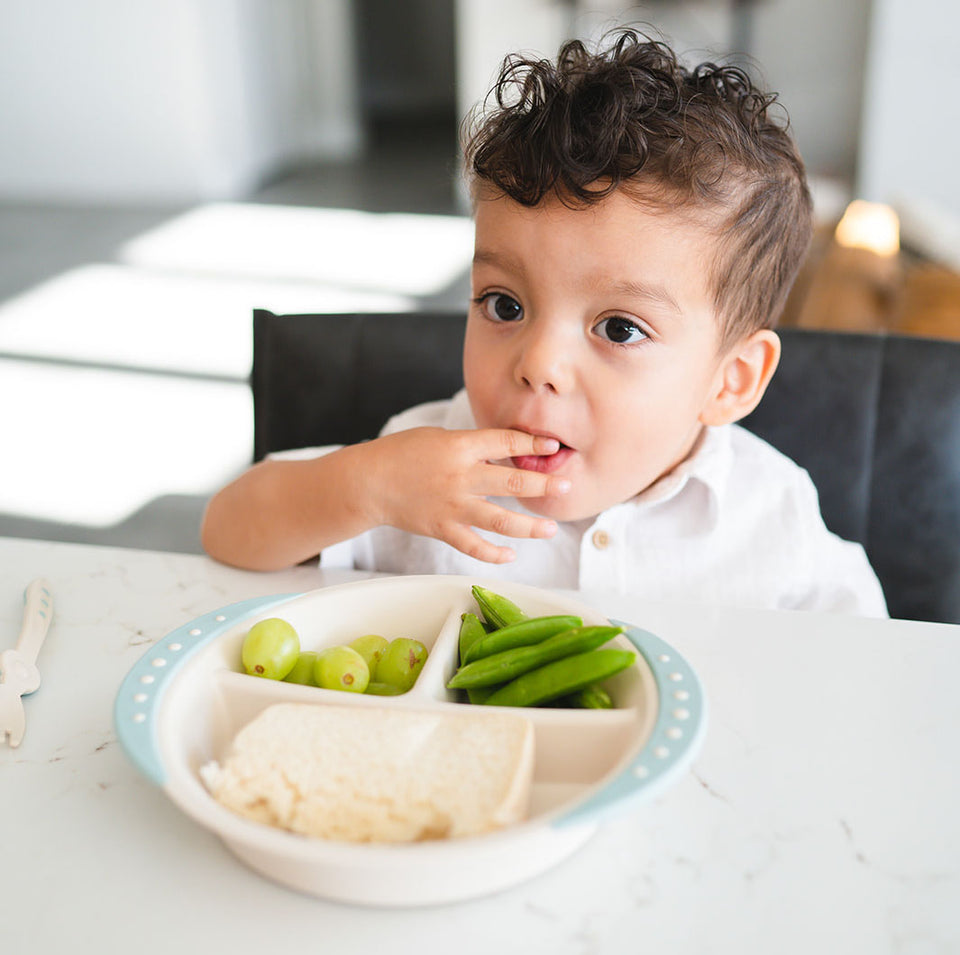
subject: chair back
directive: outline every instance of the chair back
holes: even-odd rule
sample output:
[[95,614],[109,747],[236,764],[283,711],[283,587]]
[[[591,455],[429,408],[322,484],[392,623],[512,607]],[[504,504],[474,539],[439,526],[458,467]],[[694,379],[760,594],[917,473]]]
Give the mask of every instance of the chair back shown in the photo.
[[438,313],[277,315],[265,310],[254,311],[252,385],[254,405],[254,461],[269,453],[292,448],[356,443],[376,436],[389,417],[415,404],[451,397],[462,385],[463,314]]
[[[805,467],[818,489],[824,521],[831,530],[863,545],[883,587],[892,617],[960,623],[960,342],[785,328],[779,331],[784,346],[780,366],[760,406],[741,423]],[[254,459],[286,448],[352,443],[375,437],[388,417],[420,402],[448,398],[462,386],[463,313],[422,313],[279,316],[261,309],[254,313]]]

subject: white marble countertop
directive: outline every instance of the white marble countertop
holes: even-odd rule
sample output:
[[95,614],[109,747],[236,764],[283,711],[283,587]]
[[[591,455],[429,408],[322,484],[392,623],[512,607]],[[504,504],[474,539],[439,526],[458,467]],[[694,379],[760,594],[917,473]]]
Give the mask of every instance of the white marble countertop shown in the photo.
[[0,649],[15,643],[24,587],[36,576],[49,578],[55,599],[55,619],[38,661],[44,684],[26,700],[26,735],[18,750],[0,744],[0,949],[5,955],[71,953],[265,952],[440,953],[487,955],[492,951],[578,955],[635,951],[682,953],[853,953],[922,955],[960,951],[960,761],[957,756],[960,727],[960,626],[804,614],[731,611],[581,595],[605,613],[645,627],[675,646],[698,671],[710,701],[710,721],[705,744],[690,773],[655,801],[608,821],[585,847],[542,876],[493,896],[445,906],[405,909],[362,908],[317,900],[277,886],[243,866],[210,833],[196,825],[135,770],[116,741],[111,715],[118,686],[149,645],[196,616],[247,597],[301,591],[361,575],[304,568],[273,574],[240,573],[201,557],[0,538]]

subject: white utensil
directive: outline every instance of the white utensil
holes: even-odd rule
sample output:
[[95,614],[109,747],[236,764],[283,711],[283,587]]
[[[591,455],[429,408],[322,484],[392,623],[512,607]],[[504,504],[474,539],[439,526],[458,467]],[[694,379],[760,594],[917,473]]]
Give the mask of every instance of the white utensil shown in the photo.
[[0,652],[0,741],[9,736],[10,747],[18,747],[23,737],[25,725],[25,716],[21,696],[33,692],[39,687],[41,679],[36,660],[49,628],[53,613],[53,604],[49,583],[41,578],[30,583],[25,592],[23,620],[16,647]]

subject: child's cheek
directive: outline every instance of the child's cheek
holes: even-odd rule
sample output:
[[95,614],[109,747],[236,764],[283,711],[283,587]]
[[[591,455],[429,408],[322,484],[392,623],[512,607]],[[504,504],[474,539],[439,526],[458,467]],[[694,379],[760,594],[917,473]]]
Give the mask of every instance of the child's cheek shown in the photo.
[[493,406],[488,393],[489,389],[478,384],[473,376],[465,375],[465,386],[475,425],[479,429],[497,427],[497,422],[493,410]]

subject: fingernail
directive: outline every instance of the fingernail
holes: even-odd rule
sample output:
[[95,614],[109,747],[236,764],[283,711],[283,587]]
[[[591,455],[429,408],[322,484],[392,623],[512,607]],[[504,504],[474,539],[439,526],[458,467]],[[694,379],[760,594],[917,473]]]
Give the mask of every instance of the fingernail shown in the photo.
[[570,481],[565,479],[562,479],[557,482],[556,489],[557,493],[568,493],[571,489],[572,485]]
[[540,451],[544,453],[556,453],[560,447],[560,443],[558,439],[546,437],[540,437],[538,440]]

